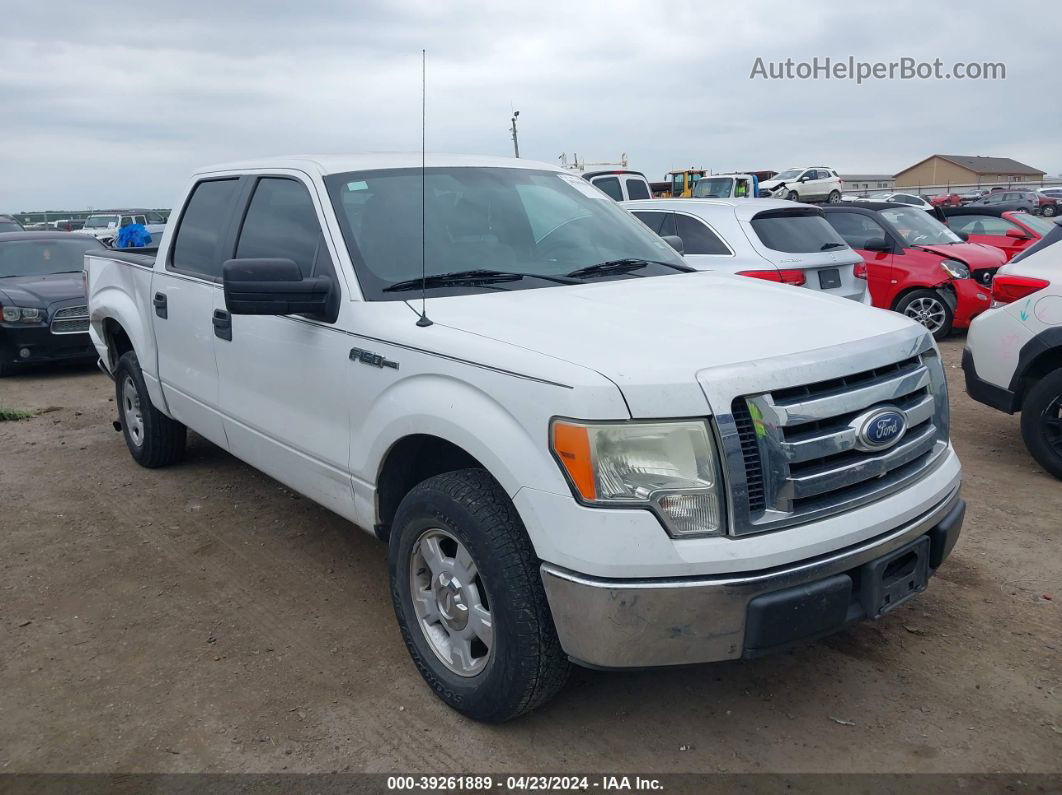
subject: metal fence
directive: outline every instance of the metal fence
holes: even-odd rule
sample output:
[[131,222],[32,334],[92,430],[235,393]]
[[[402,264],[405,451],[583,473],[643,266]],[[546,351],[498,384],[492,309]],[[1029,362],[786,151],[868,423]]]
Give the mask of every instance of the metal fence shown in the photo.
[[864,196],[874,193],[905,193],[928,197],[939,195],[971,193],[975,191],[986,193],[995,188],[1006,190],[1035,191],[1041,188],[1062,188],[1062,177],[1031,181],[1017,181],[966,183],[954,183],[908,186],[897,186],[889,188],[844,189],[845,195]]

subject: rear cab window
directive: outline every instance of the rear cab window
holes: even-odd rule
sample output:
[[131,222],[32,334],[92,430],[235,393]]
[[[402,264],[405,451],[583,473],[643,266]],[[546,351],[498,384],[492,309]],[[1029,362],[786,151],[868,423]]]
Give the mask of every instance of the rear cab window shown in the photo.
[[768,210],[757,214],[750,222],[753,231],[763,245],[772,250],[787,253],[817,253],[848,248],[847,244],[844,240],[825,219],[820,211],[800,209],[788,209]]
[[651,198],[647,182],[643,179],[635,178],[629,178],[625,180],[628,197],[628,199],[634,200]]
[[601,190],[611,198],[616,201],[621,201],[624,199],[619,179],[613,176],[607,177],[596,178],[591,181],[593,185]]

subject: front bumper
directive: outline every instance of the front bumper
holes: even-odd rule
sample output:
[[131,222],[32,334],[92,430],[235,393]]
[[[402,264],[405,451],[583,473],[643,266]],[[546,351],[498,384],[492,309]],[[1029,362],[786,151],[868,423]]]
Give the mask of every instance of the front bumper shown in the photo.
[[952,279],[949,284],[954,288],[956,302],[954,308],[953,328],[960,329],[968,328],[975,317],[991,307],[991,291],[973,279]]
[[607,580],[584,576],[550,564],[541,565],[542,578],[562,647],[575,662],[592,667],[611,668],[649,667],[715,661],[755,656],[829,634],[868,616],[866,567],[923,537],[928,537],[928,569],[931,574],[950,553],[960,533],[966,506],[956,489],[946,499],[920,517],[874,539],[800,563],[752,573],[684,579]]
[[97,355],[88,333],[53,334],[48,325],[18,325],[5,323],[0,328],[0,360],[7,364],[29,364],[79,360],[89,361],[95,359]]

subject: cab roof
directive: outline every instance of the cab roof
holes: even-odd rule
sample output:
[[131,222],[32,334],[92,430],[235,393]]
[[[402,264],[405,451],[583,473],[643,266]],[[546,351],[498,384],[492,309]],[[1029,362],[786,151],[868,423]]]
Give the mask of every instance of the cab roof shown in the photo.
[[[196,176],[222,172],[280,169],[296,170],[319,175],[400,168],[420,168],[422,156],[420,152],[392,152],[384,153],[295,155],[248,160],[210,165],[196,170]],[[537,161],[507,157],[437,153],[428,153],[425,158],[425,166],[429,168],[450,167],[511,168],[534,170],[547,170],[562,173],[569,173],[557,166]]]

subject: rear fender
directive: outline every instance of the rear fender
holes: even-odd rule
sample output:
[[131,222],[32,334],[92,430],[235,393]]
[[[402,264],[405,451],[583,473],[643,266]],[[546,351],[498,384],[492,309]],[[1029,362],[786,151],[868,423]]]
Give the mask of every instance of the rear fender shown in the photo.
[[133,300],[125,290],[115,285],[102,285],[91,293],[90,335],[99,352],[100,344],[106,346],[106,357],[101,356],[108,371],[113,374],[117,364],[117,354],[109,321],[117,324],[124,331],[132,346],[144,375],[148,393],[153,405],[169,417],[168,408],[157,375],[157,359],[153,331],[147,327]]

